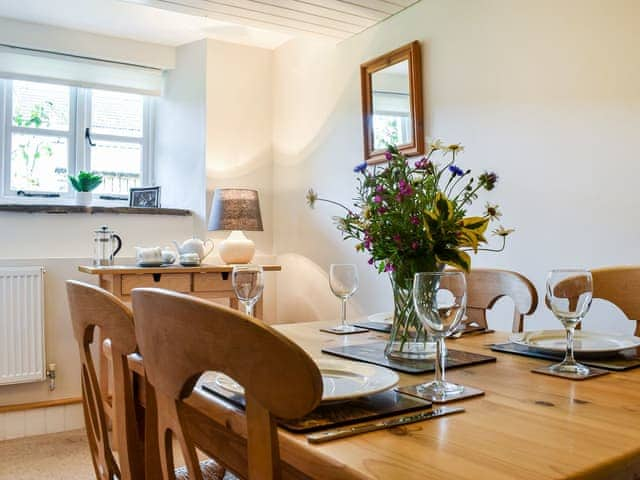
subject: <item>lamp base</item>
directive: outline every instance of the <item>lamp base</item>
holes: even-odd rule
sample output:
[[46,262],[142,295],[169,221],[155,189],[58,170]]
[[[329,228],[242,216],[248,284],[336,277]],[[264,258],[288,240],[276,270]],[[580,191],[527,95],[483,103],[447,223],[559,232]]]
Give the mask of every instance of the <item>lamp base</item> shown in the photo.
[[255,246],[254,242],[246,237],[242,231],[232,231],[228,237],[218,245],[220,258],[227,264],[246,264],[252,261],[255,251]]

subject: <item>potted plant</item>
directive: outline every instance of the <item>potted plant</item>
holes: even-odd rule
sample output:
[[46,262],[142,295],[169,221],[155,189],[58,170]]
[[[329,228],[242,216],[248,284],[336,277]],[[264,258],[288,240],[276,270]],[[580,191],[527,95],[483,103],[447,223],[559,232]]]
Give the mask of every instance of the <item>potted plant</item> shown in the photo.
[[[430,145],[429,152],[425,157],[412,161],[390,144],[386,153],[387,164],[372,166],[364,163],[354,168],[358,178],[357,193],[351,208],[332,200],[320,198],[314,190],[309,190],[307,200],[311,208],[317,200],[340,206],[346,214],[334,218],[344,238],[356,240],[356,250],[368,254],[370,263],[380,273],[387,272],[390,276],[394,299],[394,317],[391,336],[385,352],[390,357],[409,359],[427,358],[433,349],[426,331],[416,316],[412,300],[413,280],[415,273],[442,271],[446,265],[465,271],[470,269],[471,258],[468,253],[480,250],[500,251],[504,248],[506,236],[514,230],[499,227],[492,232],[502,239],[502,247],[495,249],[479,247],[487,243],[485,233],[491,221],[496,221],[502,215],[497,205],[487,203],[481,216],[467,216],[467,210],[476,199],[480,190],[494,190],[498,176],[492,172],[486,172],[474,177],[469,169],[460,168],[456,157],[464,150],[461,144],[445,145],[437,140]],[[441,154],[442,161],[435,162],[435,153]]]
[[80,171],[76,177],[69,175],[69,180],[76,192],[76,203],[79,205],[90,205],[92,200],[92,191],[102,183],[102,176],[89,172]]

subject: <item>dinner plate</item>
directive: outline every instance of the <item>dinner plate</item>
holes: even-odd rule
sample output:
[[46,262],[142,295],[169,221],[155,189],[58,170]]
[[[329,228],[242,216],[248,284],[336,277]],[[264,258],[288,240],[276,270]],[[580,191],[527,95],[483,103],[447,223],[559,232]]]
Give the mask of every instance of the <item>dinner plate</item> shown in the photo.
[[393,312],[381,312],[383,313],[378,313],[367,316],[367,320],[370,322],[384,323],[391,324],[393,323]]
[[[315,359],[321,373],[323,382],[323,390],[322,403],[338,402],[385,391],[397,385],[399,378],[396,373],[386,368],[370,364],[336,359],[323,359]],[[231,378],[219,372],[215,372],[212,379],[218,387],[237,394],[244,394],[244,389]]]
[[[586,354],[603,353],[612,353],[640,346],[640,338],[629,335],[594,332],[590,331],[576,330],[574,337],[574,352]],[[511,342],[539,350],[560,353],[566,352],[566,334],[564,330],[542,330],[513,334],[510,338]]]

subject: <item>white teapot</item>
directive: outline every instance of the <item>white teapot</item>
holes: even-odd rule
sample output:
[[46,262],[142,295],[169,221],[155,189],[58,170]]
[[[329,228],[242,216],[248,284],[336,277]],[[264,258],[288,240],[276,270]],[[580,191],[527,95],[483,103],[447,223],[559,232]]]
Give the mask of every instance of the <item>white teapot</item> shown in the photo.
[[200,261],[203,261],[205,257],[209,255],[214,247],[214,242],[210,239],[206,239],[205,241],[195,238],[186,240],[180,245],[175,241],[173,242],[177,250],[179,255],[194,253],[198,254]]

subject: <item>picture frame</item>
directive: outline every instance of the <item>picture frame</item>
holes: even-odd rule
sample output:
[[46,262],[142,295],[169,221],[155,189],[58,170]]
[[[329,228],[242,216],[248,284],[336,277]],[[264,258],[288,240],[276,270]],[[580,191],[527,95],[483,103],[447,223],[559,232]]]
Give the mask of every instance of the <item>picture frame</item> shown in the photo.
[[129,206],[136,208],[160,208],[160,186],[156,186],[152,187],[140,187],[130,188],[129,197]]

